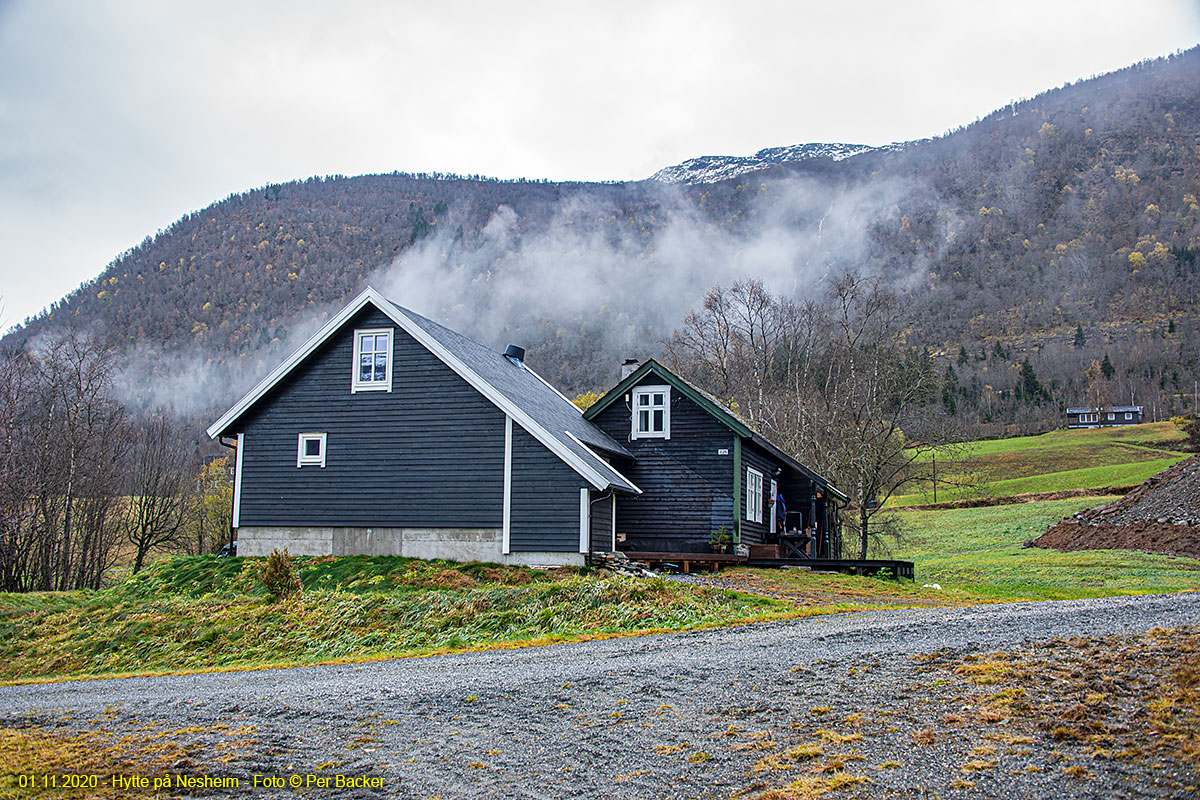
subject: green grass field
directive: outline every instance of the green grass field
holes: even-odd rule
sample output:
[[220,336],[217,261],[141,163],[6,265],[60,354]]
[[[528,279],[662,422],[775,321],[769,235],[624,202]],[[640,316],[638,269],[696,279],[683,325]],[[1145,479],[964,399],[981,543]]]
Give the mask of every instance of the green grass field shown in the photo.
[[[981,441],[968,445],[961,464],[955,465],[945,477],[948,484],[964,473],[973,473],[981,483],[966,490],[939,485],[936,501],[943,502],[971,497],[1008,495],[1135,484],[1188,456],[1172,447],[1184,437],[1182,432],[1174,423],[1166,422],[1114,428],[1059,430],[1040,435]],[[924,485],[914,492],[893,497],[889,505],[906,506],[934,502],[932,486]]]
[[1116,550],[1061,552],[1039,548],[1021,548],[1024,540],[1038,537],[1048,526],[1077,511],[1100,504],[1113,498],[1092,497],[965,509],[915,510],[897,511],[907,532],[893,551],[893,557],[914,561],[918,584],[937,583],[949,591],[962,591],[994,600],[1044,600],[1200,590],[1200,561]]
[[122,584],[97,592],[0,594],[0,683],[52,678],[308,664],[592,638],[641,632],[692,629],[799,615],[794,605],[765,597],[655,579],[642,580],[569,570],[548,573],[517,567],[378,557],[297,559],[304,588],[300,596],[272,603],[256,576],[258,560],[190,556],[163,560]]

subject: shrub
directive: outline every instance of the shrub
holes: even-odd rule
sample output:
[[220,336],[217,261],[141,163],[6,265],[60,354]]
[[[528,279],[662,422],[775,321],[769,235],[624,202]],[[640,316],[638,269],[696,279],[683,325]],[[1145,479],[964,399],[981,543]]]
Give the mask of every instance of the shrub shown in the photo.
[[1200,452],[1200,416],[1192,416],[1188,422],[1184,426],[1184,431],[1187,435],[1188,448],[1193,452]]
[[273,549],[263,565],[261,579],[267,590],[276,601],[293,594],[299,594],[301,590],[301,583],[297,572],[287,549],[282,550]]

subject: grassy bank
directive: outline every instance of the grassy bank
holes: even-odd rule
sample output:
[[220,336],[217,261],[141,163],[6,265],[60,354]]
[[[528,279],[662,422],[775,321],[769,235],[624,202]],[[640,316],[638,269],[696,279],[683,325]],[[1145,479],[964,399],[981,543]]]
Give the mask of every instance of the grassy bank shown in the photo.
[[772,599],[670,582],[561,571],[550,573],[518,568],[392,558],[297,559],[305,591],[297,598],[271,603],[246,566],[252,560],[181,557],[164,561],[117,587],[99,592],[0,595],[0,681],[316,663],[587,638],[652,630],[683,630],[795,615],[793,607]]
[[918,583],[938,583],[945,587],[996,600],[1072,599],[1115,595],[1200,590],[1200,561],[1126,551],[1104,550],[1065,553],[1038,548],[1021,548],[1024,540],[1037,537],[1050,525],[1079,510],[1101,504],[1111,498],[1093,497],[979,508],[898,512],[908,532],[894,550],[894,557],[915,561]]
[[[1059,430],[1040,435],[974,442],[969,445],[957,470],[940,477],[937,500],[943,502],[974,496],[1005,496],[1030,492],[1045,492],[1135,484],[1185,458],[1187,454],[1174,449],[1183,438],[1183,432],[1174,423],[1164,422],[1114,428]],[[907,506],[934,502],[932,485],[922,485],[912,493],[892,498],[891,506]],[[967,491],[949,487],[964,473],[971,473],[983,482]]]

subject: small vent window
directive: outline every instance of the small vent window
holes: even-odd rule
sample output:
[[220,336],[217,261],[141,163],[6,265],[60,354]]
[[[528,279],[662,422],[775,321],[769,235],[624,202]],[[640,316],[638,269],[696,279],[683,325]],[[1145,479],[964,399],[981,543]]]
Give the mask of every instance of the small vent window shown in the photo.
[[311,432],[309,433],[300,433],[298,439],[297,468],[309,465],[324,468],[326,464],[326,450],[327,432]]

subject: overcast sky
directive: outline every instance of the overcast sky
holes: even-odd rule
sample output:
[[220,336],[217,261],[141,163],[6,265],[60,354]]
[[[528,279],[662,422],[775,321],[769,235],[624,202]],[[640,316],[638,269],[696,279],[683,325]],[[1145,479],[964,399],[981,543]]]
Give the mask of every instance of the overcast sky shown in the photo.
[[887,143],[937,135],[1021,97],[1200,42],[1200,3],[1195,0],[1014,0],[988,4],[925,0],[844,3],[754,0],[477,2],[221,2],[0,0],[0,330],[25,318],[101,271],[116,255],[184,215],[237,191],[313,175],[433,171],[554,179],[641,179],[667,165],[704,154],[749,154],[761,148],[807,142]]

